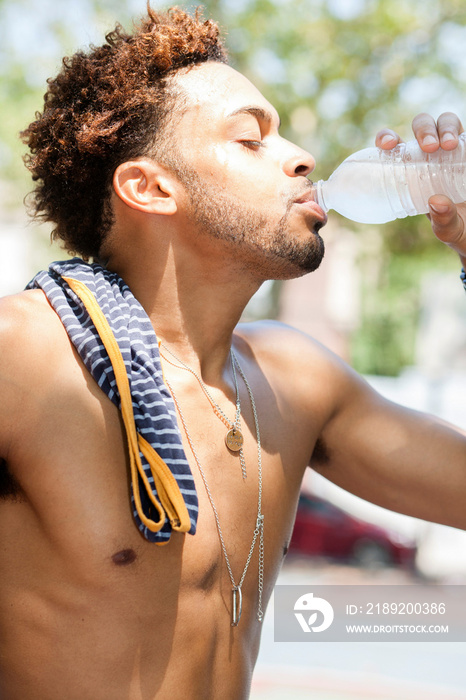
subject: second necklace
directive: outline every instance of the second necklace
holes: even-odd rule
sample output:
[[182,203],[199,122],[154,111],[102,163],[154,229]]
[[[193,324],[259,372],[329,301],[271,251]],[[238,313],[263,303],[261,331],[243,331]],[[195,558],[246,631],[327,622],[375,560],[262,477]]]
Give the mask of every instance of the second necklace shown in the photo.
[[[217,416],[224,424],[228,429],[225,438],[225,443],[228,449],[233,452],[239,453],[239,456],[243,479],[246,479],[247,475],[243,447],[244,439],[240,427],[241,406],[240,401],[239,389],[235,366],[233,350],[230,350],[230,357],[236,395],[236,409],[234,422],[230,421],[218,404],[214,400],[202,379],[196,371],[190,367],[178,357],[162,342],[160,342],[160,347],[170,354],[181,367],[190,372],[197,380]],[[177,366],[165,355],[164,359],[174,366]]]
[[[217,509],[204,472],[186,424],[185,419],[176,396],[171,385],[165,377],[165,382],[171,393],[195,461],[198,468],[209,500],[213,511],[221,546],[232,587],[232,603],[231,626],[237,627],[242,613],[242,588],[256,544],[257,539],[259,539],[258,572],[258,599],[257,618],[260,623],[263,619],[262,601],[264,578],[264,516],[262,512],[262,472],[261,443],[257,411],[253,394],[250,386],[235,354],[231,349],[231,354],[233,366],[237,365],[239,371],[247,389],[251,403],[256,433],[258,456],[258,498],[256,522],[248,555],[243,571],[237,584],[235,580],[226,548]],[[186,365],[186,368],[193,372],[190,368]]]

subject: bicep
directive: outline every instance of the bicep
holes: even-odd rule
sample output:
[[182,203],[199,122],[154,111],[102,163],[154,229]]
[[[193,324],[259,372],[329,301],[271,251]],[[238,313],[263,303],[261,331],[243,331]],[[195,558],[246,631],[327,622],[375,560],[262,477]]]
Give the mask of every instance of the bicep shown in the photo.
[[402,407],[381,397],[363,380],[353,375],[348,381],[340,408],[324,428],[322,438],[327,446],[328,460],[325,465],[313,464],[315,469],[341,487],[380,506],[416,517],[462,528],[466,527],[464,500],[466,493],[466,433],[431,416]]
[[310,445],[315,454],[309,456],[311,467],[342,488],[383,507],[420,518],[466,529],[466,510],[463,503],[466,490],[466,433],[431,416],[399,406],[385,399],[372,389],[367,382],[339,358],[303,333],[281,326],[267,324],[254,341],[255,354],[269,370],[265,373],[278,394],[286,395],[293,407],[293,414],[303,416],[305,436],[311,435]]

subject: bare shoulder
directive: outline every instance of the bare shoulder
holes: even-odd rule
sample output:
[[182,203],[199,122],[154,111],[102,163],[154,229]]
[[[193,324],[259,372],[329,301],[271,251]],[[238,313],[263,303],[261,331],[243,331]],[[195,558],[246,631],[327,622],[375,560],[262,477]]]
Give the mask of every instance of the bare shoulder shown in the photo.
[[323,381],[339,384],[345,381],[357,381],[358,375],[349,365],[331,351],[309,335],[283,323],[275,321],[260,321],[240,324],[236,329],[237,335],[247,346],[258,362],[267,364],[275,370],[279,370],[288,380],[293,375],[300,375],[302,379],[310,375],[315,376],[320,375]]
[[251,346],[255,351],[283,355],[283,353],[289,353],[293,354],[297,352],[315,353],[324,355],[331,354],[331,352],[310,336],[282,322],[273,320],[262,320],[260,321],[241,323],[237,326],[236,331],[240,337],[244,338]]
[[24,291],[18,294],[0,298],[0,365],[4,370],[6,365],[10,367],[23,364],[34,357],[35,363],[40,359],[37,354],[45,345],[50,346],[55,336],[62,335],[60,322],[41,289]]
[[41,290],[30,290],[19,294],[0,298],[0,394],[2,398],[0,405],[0,457],[6,457],[7,445],[24,421],[24,417],[34,402],[43,384],[51,381],[55,362],[64,347],[69,347],[66,334],[58,318]]
[[0,316],[1,330],[4,330],[8,321],[15,322],[19,314],[25,318],[30,317],[32,318],[35,313],[45,313],[46,309],[51,310],[46,297],[42,290],[38,289],[33,289],[20,292],[12,295],[0,297]]
[[310,411],[319,413],[323,423],[342,408],[347,401],[354,401],[359,392],[361,397],[370,390],[366,382],[346,363],[327,348],[305,333],[279,322],[271,321],[261,321],[241,324],[237,328],[237,336],[242,344],[245,352],[259,365],[269,381],[281,395],[292,397],[294,407],[299,404],[305,412]]
[[15,295],[0,298],[0,379],[3,383],[20,369],[26,373],[32,365],[37,369],[41,357],[40,352],[46,344],[50,345],[54,335],[59,332],[59,323],[55,313],[51,308],[42,290],[29,290]]

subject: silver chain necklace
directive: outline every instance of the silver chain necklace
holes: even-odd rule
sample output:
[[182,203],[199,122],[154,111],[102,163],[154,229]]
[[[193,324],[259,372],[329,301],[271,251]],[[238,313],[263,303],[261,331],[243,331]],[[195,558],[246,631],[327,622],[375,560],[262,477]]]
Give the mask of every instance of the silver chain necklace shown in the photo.
[[262,600],[264,577],[264,516],[262,512],[262,463],[260,433],[257,412],[253,393],[239,362],[233,350],[231,350],[232,364],[237,366],[248,392],[251,404],[255,426],[258,451],[258,503],[256,523],[251,544],[244,569],[238,583],[235,582],[230,562],[226,548],[217,510],[203,469],[198,456],[174,391],[165,377],[165,381],[171,393],[182,423],[189,445],[202,478],[206,492],[214,514],[222,550],[232,586],[232,615],[231,626],[237,626],[242,615],[242,588],[254,550],[257,539],[259,539],[258,586],[258,603],[257,618],[260,623],[263,619]]
[[[244,439],[240,427],[240,420],[241,410],[239,390],[232,350],[230,352],[231,362],[236,394],[236,409],[234,422],[230,421],[221,408],[214,400],[199,374],[173,353],[174,352],[161,341],[159,345],[165,349],[183,368],[194,375],[212,406],[214,412],[220,419],[228,429],[225,439],[226,446],[230,451],[239,453],[239,456],[243,479],[246,479],[247,474],[243,448]],[[177,366],[167,357],[163,356],[165,360],[174,366]]]

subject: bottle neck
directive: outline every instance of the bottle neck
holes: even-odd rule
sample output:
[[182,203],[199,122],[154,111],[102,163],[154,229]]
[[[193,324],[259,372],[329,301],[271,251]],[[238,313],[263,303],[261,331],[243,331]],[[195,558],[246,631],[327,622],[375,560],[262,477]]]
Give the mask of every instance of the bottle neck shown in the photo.
[[313,193],[314,201],[322,208],[324,212],[328,212],[330,208],[327,204],[325,200],[324,194],[324,190],[325,180],[320,180],[314,183],[313,189]]

